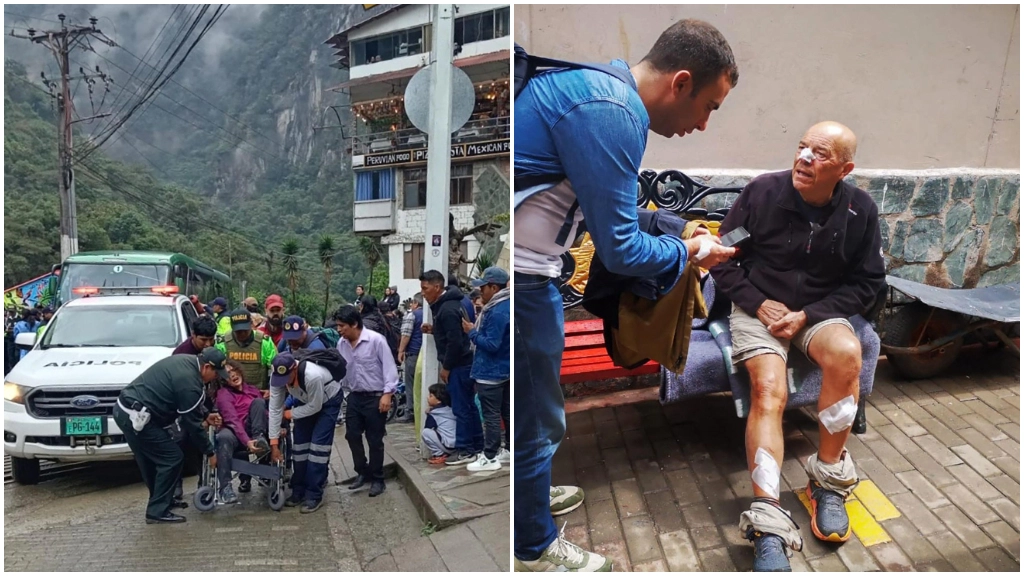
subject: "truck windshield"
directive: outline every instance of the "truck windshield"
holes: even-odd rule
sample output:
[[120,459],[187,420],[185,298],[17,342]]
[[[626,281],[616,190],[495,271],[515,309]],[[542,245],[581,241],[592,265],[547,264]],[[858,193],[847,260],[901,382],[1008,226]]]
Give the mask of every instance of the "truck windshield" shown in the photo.
[[66,303],[81,297],[83,295],[75,292],[75,288],[111,288],[148,287],[171,284],[171,267],[167,264],[133,264],[112,262],[93,264],[66,264],[61,271],[59,297],[60,303]]
[[99,306],[63,307],[55,316],[44,333],[40,349],[57,348],[98,347],[138,347],[147,346],[176,347],[183,338],[179,336],[174,307],[170,306]]

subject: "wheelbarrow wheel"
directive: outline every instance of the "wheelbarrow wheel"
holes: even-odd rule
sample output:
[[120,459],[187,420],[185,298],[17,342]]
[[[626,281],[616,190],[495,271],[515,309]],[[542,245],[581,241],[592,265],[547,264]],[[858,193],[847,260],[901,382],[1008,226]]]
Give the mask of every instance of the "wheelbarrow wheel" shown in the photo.
[[213,487],[209,486],[201,486],[194,495],[193,500],[194,507],[202,512],[207,512],[214,509],[216,505],[215,495]]
[[[962,329],[967,325],[967,319],[959,313],[933,308],[919,302],[902,307],[886,324],[886,330],[883,344],[896,347],[906,347],[923,346]],[[939,349],[915,354],[886,354],[889,362],[899,374],[908,379],[921,379],[936,376],[949,368],[956,359],[963,345],[963,336]]]

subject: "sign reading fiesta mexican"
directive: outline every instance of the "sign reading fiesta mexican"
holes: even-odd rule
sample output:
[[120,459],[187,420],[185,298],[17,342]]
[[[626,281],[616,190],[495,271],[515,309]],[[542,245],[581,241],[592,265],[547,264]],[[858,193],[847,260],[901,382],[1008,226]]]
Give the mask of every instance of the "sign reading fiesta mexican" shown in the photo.
[[[500,155],[509,155],[511,142],[507,139],[477,143],[457,144],[451,146],[451,156],[452,160],[484,157]],[[421,149],[364,155],[363,167],[380,167],[405,164],[427,162],[427,148]]]

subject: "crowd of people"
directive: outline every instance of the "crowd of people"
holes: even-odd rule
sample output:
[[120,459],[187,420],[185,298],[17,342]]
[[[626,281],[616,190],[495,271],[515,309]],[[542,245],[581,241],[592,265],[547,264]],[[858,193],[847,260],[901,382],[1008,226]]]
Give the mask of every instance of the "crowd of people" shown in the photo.
[[[190,297],[199,317],[193,321],[189,337],[168,357],[151,366],[120,394],[114,416],[134,454],[150,493],[146,514],[147,523],[185,522],[174,510],[185,507],[181,478],[187,441],[205,456],[218,481],[217,503],[238,503],[231,462],[241,451],[272,464],[284,460],[283,440],[290,437],[292,469],[286,506],[300,507],[302,514],[321,509],[336,427],[343,426],[357,475],[340,482],[353,492],[368,485],[370,498],[385,492],[383,465],[385,427],[401,378],[406,390],[403,423],[424,419],[423,438],[431,465],[466,466],[469,471],[497,470],[510,459],[510,312],[508,271],[489,267],[474,284],[478,304],[455,283],[448,284],[440,272],[428,271],[421,278],[421,292],[402,304],[396,286],[387,287],[381,302],[358,286],[356,302],[339,307],[322,326],[313,326],[301,316],[288,314],[285,299],[275,293],[266,298],[260,310],[258,301],[249,297],[234,311],[222,296],[207,304]],[[416,375],[422,373],[421,351],[424,333],[435,337],[441,381],[430,386],[426,414],[418,414]],[[251,478],[239,474],[237,493],[251,491]],[[423,304],[431,306],[432,323],[424,323]]]
[[5,358],[4,374],[9,373],[16,363],[27,354],[28,348],[16,346],[15,341],[18,335],[25,333],[35,333],[37,338],[42,336],[54,312],[52,308],[38,304],[32,307],[26,306],[20,310],[13,308],[5,308],[5,346],[4,350]]

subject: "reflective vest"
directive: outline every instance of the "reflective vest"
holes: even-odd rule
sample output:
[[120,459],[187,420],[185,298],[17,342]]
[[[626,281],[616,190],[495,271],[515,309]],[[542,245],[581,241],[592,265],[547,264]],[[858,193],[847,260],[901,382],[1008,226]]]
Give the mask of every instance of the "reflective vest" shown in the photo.
[[233,331],[225,338],[224,345],[227,358],[238,362],[242,365],[245,381],[261,390],[269,389],[269,367],[264,365],[262,359],[262,345],[265,337],[261,332],[253,331],[253,337],[251,342],[244,346],[237,342]]

